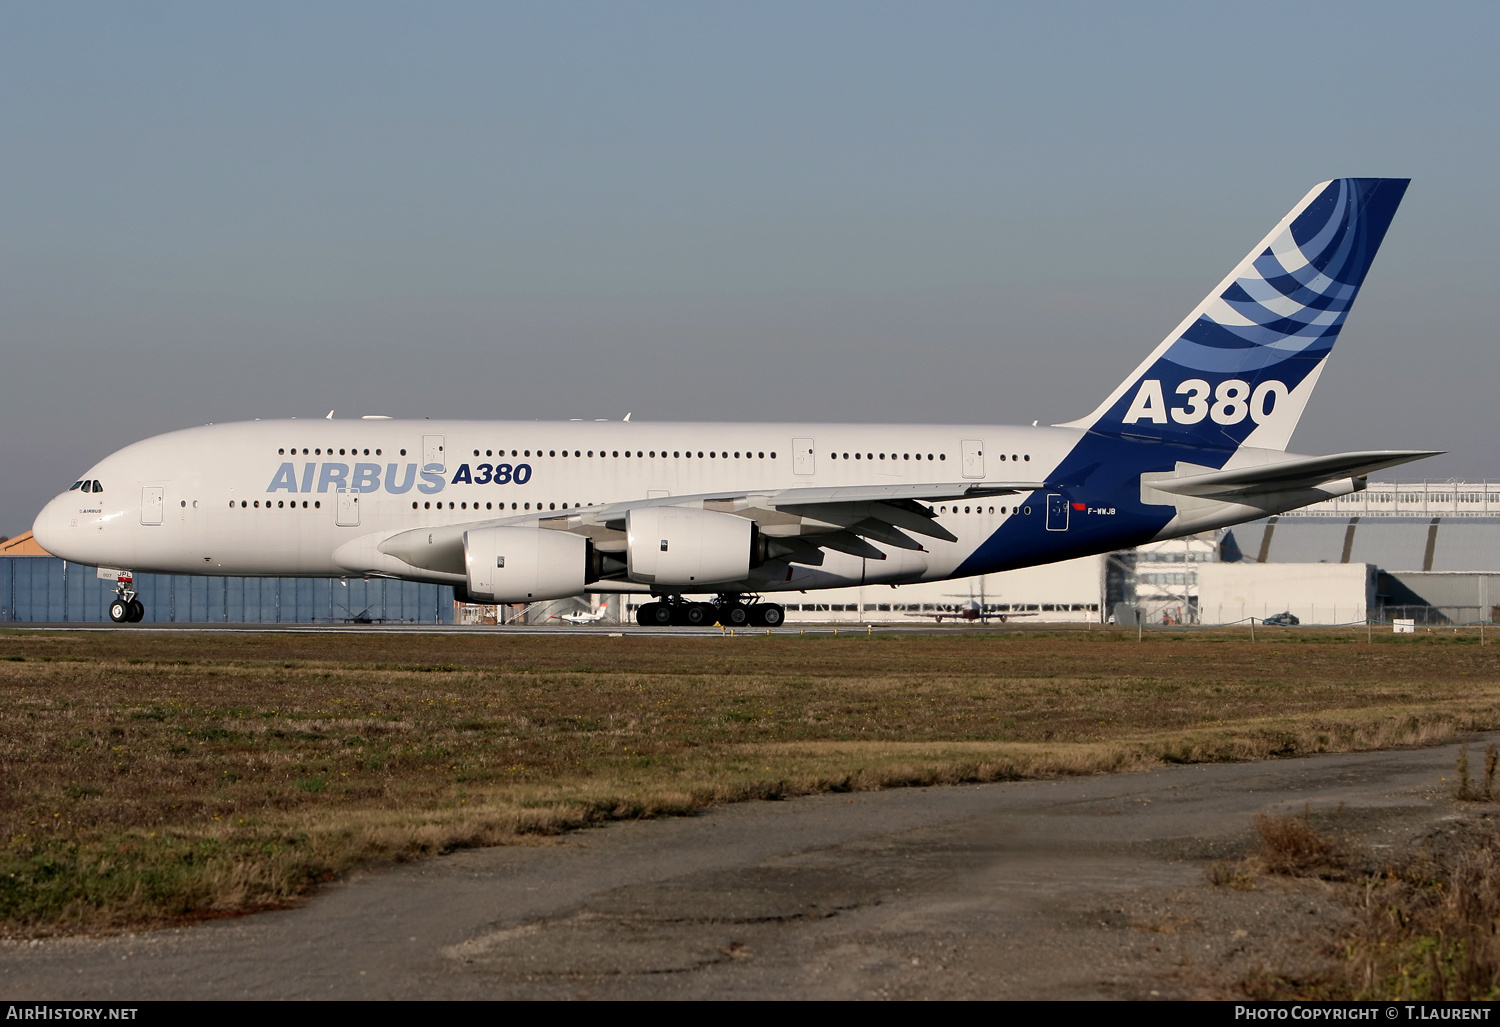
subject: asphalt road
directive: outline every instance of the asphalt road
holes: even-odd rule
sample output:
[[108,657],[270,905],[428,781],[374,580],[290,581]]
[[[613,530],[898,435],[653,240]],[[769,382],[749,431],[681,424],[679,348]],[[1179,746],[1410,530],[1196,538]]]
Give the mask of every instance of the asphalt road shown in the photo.
[[1455,809],[1441,778],[1452,773],[1457,746],[1443,748],[1171,768],[1144,773],[1046,781],[834,795],[732,806],[689,818],[617,824],[536,846],[480,850],[355,876],[296,909],[131,936],[0,943],[0,995],[7,999],[550,998],[1164,998],[1212,995],[1320,919],[1338,914],[1327,897],[1294,888],[1243,892],[1208,884],[1207,867],[1251,847],[1255,811],[1309,808],[1373,845],[1402,844]]

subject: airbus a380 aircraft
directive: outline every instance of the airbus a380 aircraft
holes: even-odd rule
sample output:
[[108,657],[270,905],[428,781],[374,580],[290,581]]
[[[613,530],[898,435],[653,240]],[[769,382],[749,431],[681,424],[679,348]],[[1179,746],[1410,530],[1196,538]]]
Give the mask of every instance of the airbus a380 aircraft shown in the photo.
[[[1046,428],[965,425],[298,420],[209,425],[150,438],[106,457],[43,509],[34,525],[36,541],[65,560],[120,570],[113,620],[140,620],[144,613],[131,588],[131,572],[283,576],[379,576],[451,584],[460,600],[491,603],[528,602],[589,592],[650,594],[639,623],[780,624],[783,608],[761,597],[784,591],[950,579],[1087,555],[1242,522],[1363,489],[1368,473],[1429,455],[1432,451],[1374,451],[1301,458],[1284,452],[1406,188],[1405,179],[1341,179],[1317,185],[1090,415]],[[712,603],[685,601],[683,595],[716,596]]]

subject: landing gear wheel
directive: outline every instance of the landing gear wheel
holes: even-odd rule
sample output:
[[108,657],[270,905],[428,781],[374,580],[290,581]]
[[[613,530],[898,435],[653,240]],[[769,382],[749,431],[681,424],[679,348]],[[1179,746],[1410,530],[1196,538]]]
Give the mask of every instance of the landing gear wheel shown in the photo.
[[705,604],[695,603],[685,604],[682,613],[682,623],[691,626],[701,626],[710,622],[713,608]]
[[133,610],[130,602],[123,599],[115,599],[108,608],[108,615],[113,623],[121,624],[130,622]]
[[673,612],[670,606],[664,603],[657,602],[645,605],[640,611],[643,616],[642,623],[647,626],[666,626],[671,624],[673,620]]
[[760,604],[755,609],[755,615],[756,623],[768,627],[779,627],[784,621],[784,608],[777,604]]
[[721,614],[721,622],[732,627],[746,626],[750,620],[750,613],[747,608],[738,604],[727,607]]
[[145,614],[144,605],[137,599],[133,599],[129,601],[130,610],[128,620],[131,623],[137,623],[143,620]]

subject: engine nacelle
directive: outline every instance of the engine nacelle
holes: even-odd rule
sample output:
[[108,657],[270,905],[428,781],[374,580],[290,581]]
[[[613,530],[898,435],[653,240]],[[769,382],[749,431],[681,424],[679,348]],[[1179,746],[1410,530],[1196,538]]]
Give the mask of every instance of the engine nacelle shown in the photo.
[[550,529],[522,527],[490,527],[464,532],[464,544],[468,594],[471,601],[490,603],[519,603],[566,597],[582,593],[589,579],[589,541],[584,537]]
[[645,583],[681,587],[709,585],[743,580],[749,573],[755,541],[755,525],[749,519],[729,514],[682,507],[660,506],[633,509],[627,512],[627,573],[632,580]]

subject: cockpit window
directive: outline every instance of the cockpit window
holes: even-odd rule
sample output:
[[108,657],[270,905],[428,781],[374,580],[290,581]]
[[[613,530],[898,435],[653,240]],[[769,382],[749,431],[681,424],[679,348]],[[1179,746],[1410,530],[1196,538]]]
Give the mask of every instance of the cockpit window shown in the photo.
[[77,481],[70,487],[69,491],[79,490],[82,486],[86,485],[84,481]]
[[102,485],[99,480],[92,480],[92,491],[95,493],[103,493]]

